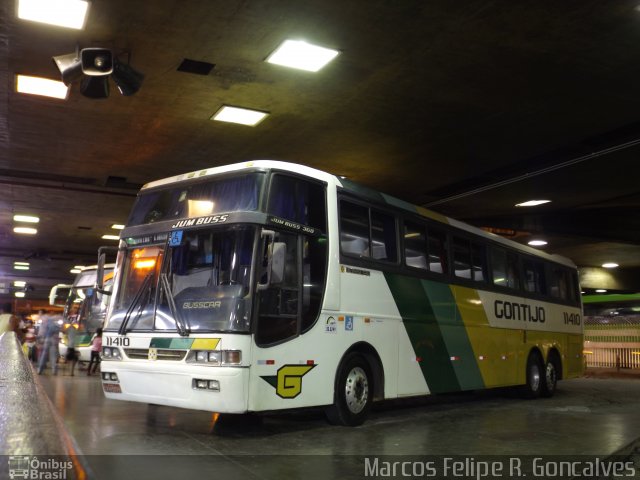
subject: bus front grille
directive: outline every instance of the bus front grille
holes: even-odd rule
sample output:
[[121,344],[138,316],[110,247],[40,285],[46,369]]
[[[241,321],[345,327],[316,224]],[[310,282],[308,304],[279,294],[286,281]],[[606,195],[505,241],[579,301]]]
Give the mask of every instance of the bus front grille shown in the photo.
[[128,358],[132,359],[157,360],[176,361],[180,361],[185,358],[187,351],[185,350],[163,349],[155,349],[155,359],[153,353],[150,357],[150,349],[125,348],[124,351]]

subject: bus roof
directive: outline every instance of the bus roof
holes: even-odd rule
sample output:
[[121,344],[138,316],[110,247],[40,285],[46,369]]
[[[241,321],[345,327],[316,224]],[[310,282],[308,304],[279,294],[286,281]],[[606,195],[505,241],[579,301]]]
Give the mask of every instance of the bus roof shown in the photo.
[[150,182],[144,185],[141,191],[175,183],[193,181],[205,177],[249,169],[282,170],[300,174],[321,180],[338,187],[358,197],[413,213],[459,229],[521,251],[534,256],[540,257],[575,268],[575,264],[569,259],[560,255],[547,253],[488,232],[468,224],[375,190],[344,178],[340,178],[332,174],[300,164],[273,160],[255,160],[210,168],[186,173]]

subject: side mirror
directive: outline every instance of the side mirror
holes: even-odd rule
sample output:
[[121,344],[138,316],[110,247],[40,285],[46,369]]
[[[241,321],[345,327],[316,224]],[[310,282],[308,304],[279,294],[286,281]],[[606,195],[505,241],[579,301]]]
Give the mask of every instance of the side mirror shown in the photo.
[[66,304],[66,300],[70,292],[72,285],[58,284],[53,286],[50,292],[49,297],[49,305],[54,306],[64,307]]
[[284,273],[286,254],[286,242],[275,242],[275,232],[270,230],[262,230],[262,236],[265,240],[264,249],[263,266],[264,270],[260,278],[265,280],[257,285],[257,290],[266,290],[272,285],[276,285],[282,283],[284,279]]
[[98,250],[98,257],[96,277],[96,281],[95,290],[99,293],[106,295],[111,295],[112,291],[104,289],[104,268],[106,261],[106,257],[107,253],[112,253],[117,254],[119,248],[115,247],[100,247]]

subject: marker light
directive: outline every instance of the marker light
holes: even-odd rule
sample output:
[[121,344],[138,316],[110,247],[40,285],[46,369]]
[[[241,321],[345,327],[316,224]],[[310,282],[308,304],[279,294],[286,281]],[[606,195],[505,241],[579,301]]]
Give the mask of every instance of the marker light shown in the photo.
[[134,264],[134,268],[137,269],[147,269],[152,268],[156,265],[156,260],[154,259],[139,259],[141,260],[137,260]]

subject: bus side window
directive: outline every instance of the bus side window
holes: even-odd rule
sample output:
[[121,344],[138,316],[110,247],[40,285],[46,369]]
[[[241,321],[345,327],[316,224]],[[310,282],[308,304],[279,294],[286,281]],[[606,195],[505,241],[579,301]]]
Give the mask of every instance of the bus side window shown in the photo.
[[471,266],[473,274],[473,279],[478,282],[486,282],[487,276],[486,249],[484,245],[479,243],[471,242]]
[[371,257],[377,260],[396,262],[397,258],[396,225],[395,218],[385,213],[372,209],[371,214]]
[[546,289],[544,271],[544,264],[538,261],[530,260],[528,259],[523,261],[524,269],[524,287],[527,292],[533,293],[546,294]]
[[453,251],[454,273],[456,277],[468,279],[472,279],[470,245],[468,240],[457,237],[453,237]]
[[575,288],[572,288],[570,276],[568,270],[562,267],[556,266],[552,266],[550,269],[550,295],[555,298],[575,303],[577,300],[574,293]]
[[424,270],[428,269],[427,259],[426,255],[427,249],[425,230],[424,227],[415,223],[406,221],[404,224],[404,250],[405,264],[410,267],[417,268]]
[[342,253],[353,256],[362,257],[369,257],[369,221],[368,208],[345,201],[340,201],[340,241]]
[[445,232],[437,228],[429,227],[428,230],[428,242],[429,270],[436,273],[448,273],[448,265],[447,240]]

